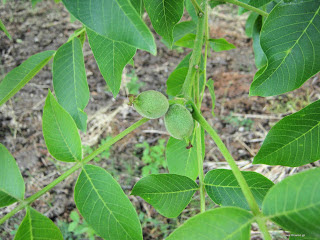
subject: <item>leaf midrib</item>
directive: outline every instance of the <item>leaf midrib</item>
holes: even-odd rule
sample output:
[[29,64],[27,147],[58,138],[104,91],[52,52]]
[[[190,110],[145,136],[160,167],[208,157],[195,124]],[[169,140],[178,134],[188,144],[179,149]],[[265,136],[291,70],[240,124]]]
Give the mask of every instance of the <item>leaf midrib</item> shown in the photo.
[[296,213],[300,211],[307,210],[305,209],[316,207],[320,207],[320,202],[315,202],[317,203],[313,203],[301,208],[291,209],[293,210],[288,211],[284,211],[280,213],[272,215],[265,215],[267,219],[268,218],[272,218],[284,216],[288,215],[292,213]]
[[[241,187],[239,186],[229,186],[217,185],[206,183],[203,184],[205,185],[214,187],[227,188],[237,188],[241,189]],[[249,186],[250,189],[252,189],[267,190],[271,188],[269,187],[264,187],[266,188],[260,187],[253,187]]]
[[155,195],[160,194],[158,195],[172,194],[176,194],[186,192],[190,192],[199,190],[199,188],[192,188],[194,189],[189,189],[183,190],[172,192],[155,192],[147,193],[149,192],[138,193],[140,194],[144,194],[153,195],[153,194]]

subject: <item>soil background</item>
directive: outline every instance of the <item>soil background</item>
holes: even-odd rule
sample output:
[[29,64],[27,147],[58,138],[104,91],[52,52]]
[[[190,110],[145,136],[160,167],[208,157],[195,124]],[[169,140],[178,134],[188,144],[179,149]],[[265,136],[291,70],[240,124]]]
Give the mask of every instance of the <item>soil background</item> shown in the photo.
[[[211,97],[206,89],[202,108],[202,112],[211,125],[216,129],[237,161],[242,170],[253,170],[261,173],[276,183],[287,176],[316,165],[320,166],[319,162],[296,168],[276,166],[252,165],[252,159],[259,149],[269,129],[283,117],[299,110],[309,103],[319,99],[320,80],[318,75],[307,81],[301,89],[280,96],[263,98],[248,96],[249,88],[256,70],[252,48],[252,40],[245,35],[244,27],[247,14],[238,17],[236,9],[229,6],[219,6],[210,13],[210,37],[215,38],[225,38],[238,48],[225,52],[211,53],[208,59],[208,78],[213,78],[216,95],[215,118],[211,114]],[[128,65],[124,70],[122,86],[119,94],[115,100],[108,90],[87,42],[83,45],[87,77],[91,95],[89,103],[85,110],[88,115],[88,131],[81,134],[83,144],[90,150],[95,148],[106,138],[117,134],[141,118],[128,104],[128,87],[134,76],[141,85],[140,91],[152,89],[166,93],[166,79],[179,62],[191,50],[179,48],[169,51],[153,31],[158,48],[157,56],[138,50],[134,59],[135,63],[134,67]],[[0,107],[0,142],[6,146],[16,159],[26,184],[26,197],[30,196],[51,182],[72,165],[54,160],[47,151],[42,133],[42,109],[49,89],[53,90],[52,81],[51,62],[21,90],[5,104]],[[57,50],[81,24],[77,21],[71,23],[69,14],[61,3],[57,4],[52,1],[44,1],[31,8],[31,3],[24,1],[9,1],[4,5],[0,4],[0,16],[13,38],[12,42],[0,31],[0,79],[4,77],[8,72],[32,55],[45,50]],[[121,185],[127,194],[141,177],[142,169],[146,164],[143,160],[143,147],[135,146],[146,141],[150,147],[164,145],[161,139],[167,140],[168,136],[162,118],[149,122],[113,146],[108,151],[108,156],[104,155],[92,163],[101,166],[111,173]],[[70,213],[76,209],[73,199],[73,189],[79,172],[76,172],[32,204],[33,207],[51,219],[62,228],[66,239],[89,239],[87,234],[78,235],[64,230],[71,221]],[[172,232],[178,225],[199,212],[198,196],[196,195],[184,212],[176,219],[167,219],[161,216],[148,204],[138,197],[129,196],[141,219],[145,239],[162,239]],[[205,172],[217,168],[229,168],[211,139],[206,135]],[[0,227],[0,238],[8,240],[13,239],[15,231],[26,213],[21,211]],[[272,225],[273,230],[273,239],[287,239],[287,233]],[[12,210],[15,205],[0,209],[0,218]],[[262,239],[254,224],[252,230],[252,239]],[[216,207],[209,198],[207,200],[208,209]],[[164,167],[159,167],[158,172],[168,172]],[[146,14],[145,21],[153,29]]]

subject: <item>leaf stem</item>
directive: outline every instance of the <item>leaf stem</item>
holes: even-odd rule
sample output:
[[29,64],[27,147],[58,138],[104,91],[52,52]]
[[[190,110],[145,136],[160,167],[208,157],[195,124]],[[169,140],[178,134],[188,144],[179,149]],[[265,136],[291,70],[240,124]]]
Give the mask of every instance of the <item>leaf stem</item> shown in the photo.
[[204,81],[203,86],[201,91],[201,95],[200,106],[198,103],[198,108],[201,109],[201,104],[203,100],[204,94],[205,89],[207,80],[207,66],[208,50],[209,38],[210,38],[209,34],[208,17],[208,7],[206,4],[205,13],[205,35],[204,39],[205,43],[204,62],[204,66],[203,75]]
[[256,12],[257,13],[265,17],[269,16],[268,15],[268,13],[258,8],[252,6],[248,4],[241,2],[237,0],[215,0],[213,1],[226,2],[236,5],[237,5],[246,9],[250,11]]
[[204,12],[203,11],[196,0],[191,0],[191,2],[193,5],[197,13],[197,16],[200,16],[202,14],[203,16]]
[[205,191],[204,178],[203,165],[202,146],[201,131],[201,127],[198,122],[196,128],[196,142],[197,152],[198,168],[199,180],[200,198],[200,209],[201,213],[204,212],[205,212]]
[[[182,88],[182,92],[183,96],[189,100],[192,98],[192,82],[199,67],[199,65],[201,57],[202,50],[203,36],[205,19],[203,15],[204,14],[198,14],[198,21],[197,26],[196,37],[190,61],[187,75]],[[204,1],[206,7],[207,3],[206,0],[202,0]]]
[[43,195],[51,189],[69,176],[95,157],[104,151],[112,145],[133,131],[148,121],[150,120],[146,118],[142,118],[142,119],[138,121],[113,138],[108,141],[84,158],[83,158],[81,162],[75,164],[75,165],[65,172],[60,176],[45,187],[33,195],[28,198],[24,200],[14,209],[2,218],[0,220],[0,225],[2,224],[11,217],[24,208],[29,205],[37,199]]
[[262,233],[263,233],[265,240],[271,240],[269,233],[265,224],[265,220],[262,219],[262,214],[256,201],[255,200],[253,195],[247,183],[233,158],[225,145],[214,129],[212,128],[202,115],[201,115],[196,106],[193,102],[189,101],[189,103],[193,106],[193,110],[192,114],[195,120],[199,122],[202,127],[206,130],[215,142],[220,151],[230,166],[232,171],[238,182],[245,197],[253,214],[257,217],[257,222]]

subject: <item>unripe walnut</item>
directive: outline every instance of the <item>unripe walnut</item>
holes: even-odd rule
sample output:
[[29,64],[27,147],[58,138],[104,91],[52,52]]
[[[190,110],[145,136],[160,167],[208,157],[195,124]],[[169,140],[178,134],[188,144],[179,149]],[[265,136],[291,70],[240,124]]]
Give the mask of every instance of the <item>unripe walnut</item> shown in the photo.
[[170,134],[174,138],[182,140],[182,139],[186,139],[191,136],[193,131],[194,125],[193,119],[191,113],[183,106],[179,104],[174,104],[169,107],[169,109],[165,115],[165,125],[167,130]]
[[161,93],[157,91],[151,90],[143,92],[136,97],[133,102],[134,107],[138,113],[144,117],[151,119],[155,119],[160,117],[164,115],[167,111],[169,107],[169,103],[166,97]]

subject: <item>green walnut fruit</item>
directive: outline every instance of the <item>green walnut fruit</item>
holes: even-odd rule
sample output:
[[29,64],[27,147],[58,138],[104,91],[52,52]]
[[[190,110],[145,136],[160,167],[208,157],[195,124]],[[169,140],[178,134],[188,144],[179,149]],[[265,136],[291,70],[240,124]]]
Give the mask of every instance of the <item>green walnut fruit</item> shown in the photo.
[[169,109],[165,115],[165,125],[167,130],[170,134],[174,138],[182,140],[182,139],[186,139],[192,135],[193,130],[194,126],[194,122],[191,113],[183,106],[179,104],[174,104],[169,107]]
[[166,97],[161,93],[157,91],[151,90],[143,92],[136,97],[133,102],[134,107],[138,113],[144,117],[151,119],[155,119],[160,117],[164,115],[167,111],[169,107],[169,103]]

